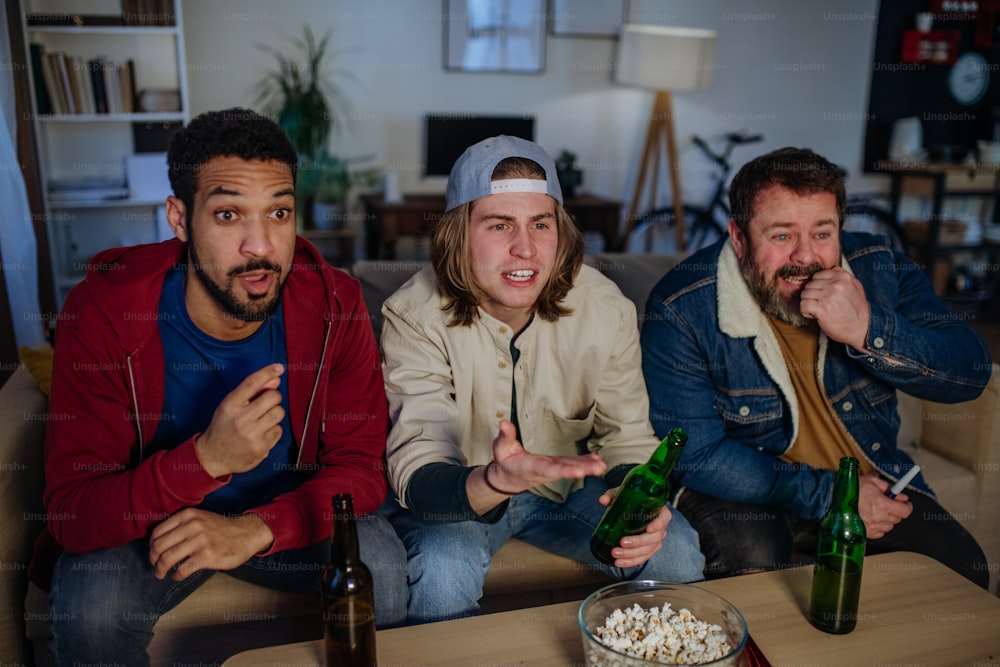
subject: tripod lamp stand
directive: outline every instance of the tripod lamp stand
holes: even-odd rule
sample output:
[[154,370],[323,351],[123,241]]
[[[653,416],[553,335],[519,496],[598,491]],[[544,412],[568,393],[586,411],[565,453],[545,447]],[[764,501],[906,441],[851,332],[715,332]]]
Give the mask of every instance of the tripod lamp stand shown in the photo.
[[627,24],[622,27],[618,41],[615,77],[616,83],[655,90],[653,105],[650,115],[636,183],[629,210],[628,231],[634,226],[639,203],[647,177],[651,176],[650,199],[650,210],[655,208],[661,150],[665,138],[673,207],[676,218],[675,232],[677,249],[685,251],[684,220],[674,127],[671,91],[683,91],[703,89],[709,85],[714,62],[715,32],[705,29],[633,24]]

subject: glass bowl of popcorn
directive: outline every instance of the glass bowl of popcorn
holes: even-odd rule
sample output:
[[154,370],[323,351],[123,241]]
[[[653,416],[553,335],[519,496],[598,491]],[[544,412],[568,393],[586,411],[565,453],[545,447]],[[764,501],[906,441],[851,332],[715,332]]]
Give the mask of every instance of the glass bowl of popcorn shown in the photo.
[[586,598],[580,607],[578,617],[582,635],[585,667],[653,667],[657,665],[686,665],[739,666],[748,635],[748,629],[742,614],[726,600],[698,586],[646,580],[617,582],[600,589]]

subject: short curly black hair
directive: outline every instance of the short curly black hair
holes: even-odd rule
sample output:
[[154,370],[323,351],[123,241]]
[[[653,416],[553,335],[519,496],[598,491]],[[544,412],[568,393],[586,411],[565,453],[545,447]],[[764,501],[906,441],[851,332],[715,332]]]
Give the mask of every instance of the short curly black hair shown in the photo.
[[198,177],[204,165],[215,157],[234,156],[245,160],[278,161],[285,162],[290,167],[294,183],[298,161],[296,150],[284,132],[273,120],[248,109],[235,107],[228,109],[202,113],[190,121],[189,125],[173,134],[167,154],[169,179],[174,195],[184,203],[189,220],[194,208],[194,196],[198,186]]

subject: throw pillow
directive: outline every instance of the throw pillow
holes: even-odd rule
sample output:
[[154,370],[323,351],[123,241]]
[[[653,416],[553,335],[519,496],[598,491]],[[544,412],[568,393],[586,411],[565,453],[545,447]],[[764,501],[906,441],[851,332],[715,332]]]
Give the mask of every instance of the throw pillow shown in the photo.
[[22,346],[19,349],[20,358],[38,385],[40,390],[47,396],[50,392],[52,372],[53,354],[53,349],[49,346],[34,348]]

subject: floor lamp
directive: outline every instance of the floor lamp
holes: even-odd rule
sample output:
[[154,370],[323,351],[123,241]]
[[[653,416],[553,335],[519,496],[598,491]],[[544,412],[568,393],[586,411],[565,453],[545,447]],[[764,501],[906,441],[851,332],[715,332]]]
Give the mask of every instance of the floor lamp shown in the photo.
[[647,177],[651,175],[650,209],[655,208],[658,182],[661,147],[665,141],[673,207],[676,217],[675,235],[677,248],[682,251],[686,250],[683,209],[672,108],[671,91],[699,90],[709,85],[714,64],[715,31],[705,29],[631,24],[625,24],[619,34],[615,72],[615,82],[653,90],[655,94],[628,217],[627,232],[635,225],[639,202]]

